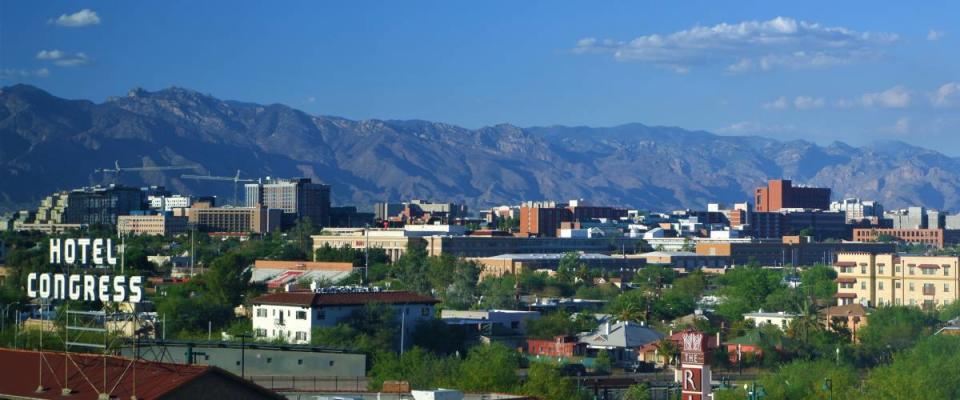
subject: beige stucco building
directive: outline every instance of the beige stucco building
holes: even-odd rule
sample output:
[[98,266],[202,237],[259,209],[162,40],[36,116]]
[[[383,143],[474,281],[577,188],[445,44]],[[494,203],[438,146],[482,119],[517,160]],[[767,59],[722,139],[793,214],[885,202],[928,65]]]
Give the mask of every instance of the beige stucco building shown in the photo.
[[860,252],[856,253],[838,253],[834,267],[838,274],[837,282],[838,288],[837,305],[858,304],[869,306],[902,305],[920,306],[926,309],[932,309],[949,304],[957,299],[958,278],[957,273],[960,257],[942,256],[911,256],[886,253],[880,254]]

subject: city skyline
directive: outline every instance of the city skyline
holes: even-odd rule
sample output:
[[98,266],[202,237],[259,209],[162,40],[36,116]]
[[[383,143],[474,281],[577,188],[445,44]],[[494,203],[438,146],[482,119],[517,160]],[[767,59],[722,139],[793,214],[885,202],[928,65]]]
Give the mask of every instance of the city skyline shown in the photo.
[[65,97],[101,101],[137,86],[153,90],[179,85],[237,101],[283,103],[316,115],[334,115],[354,119],[424,119],[474,128],[501,123],[529,126],[567,125],[610,126],[633,122],[704,130],[725,135],[761,135],[783,140],[802,138],[823,144],[838,140],[857,145],[877,140],[903,140],[955,156],[960,154],[960,140],[951,135],[960,125],[953,108],[960,104],[954,29],[948,17],[955,4],[875,8],[859,2],[825,7],[791,6],[756,3],[736,8],[704,2],[684,8],[613,3],[600,8],[576,3],[495,3],[481,7],[422,2],[418,7],[371,4],[306,4],[285,8],[241,4],[223,15],[224,3],[191,4],[177,9],[153,4],[51,3],[32,5],[5,2],[0,35],[0,84],[30,83]]

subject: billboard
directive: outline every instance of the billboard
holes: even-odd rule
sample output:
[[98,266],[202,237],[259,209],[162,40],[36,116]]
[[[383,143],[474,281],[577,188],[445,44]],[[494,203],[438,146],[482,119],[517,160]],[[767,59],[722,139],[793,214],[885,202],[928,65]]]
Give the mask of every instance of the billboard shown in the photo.
[[[27,284],[27,297],[49,300],[61,300],[115,302],[126,302],[139,303],[143,299],[142,287],[143,277],[136,276],[113,275],[105,273],[28,273]],[[107,271],[118,264],[112,239],[94,238],[50,238],[49,259],[50,264],[76,267],[82,271],[96,270]]]

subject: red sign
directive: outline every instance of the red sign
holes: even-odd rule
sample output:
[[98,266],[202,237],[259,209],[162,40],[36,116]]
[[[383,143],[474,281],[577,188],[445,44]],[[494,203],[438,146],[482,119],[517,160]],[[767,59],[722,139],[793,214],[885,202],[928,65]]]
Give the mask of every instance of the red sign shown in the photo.
[[710,397],[711,389],[711,374],[710,369],[705,360],[705,337],[702,332],[688,331],[681,335],[682,348],[681,357],[681,363],[682,367],[679,378],[680,378],[682,387],[682,400],[702,400]]

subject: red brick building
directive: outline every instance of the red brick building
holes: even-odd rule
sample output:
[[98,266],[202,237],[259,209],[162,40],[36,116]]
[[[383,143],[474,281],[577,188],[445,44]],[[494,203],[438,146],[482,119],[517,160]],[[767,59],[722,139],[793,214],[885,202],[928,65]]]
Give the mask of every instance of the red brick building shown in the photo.
[[552,357],[571,357],[584,355],[586,345],[578,342],[578,338],[574,336],[558,336],[553,339],[527,339],[528,354]]
[[831,188],[823,188],[793,187],[791,180],[769,180],[767,187],[756,188],[755,195],[755,210],[758,212],[767,212],[778,211],[784,208],[798,208],[828,210],[830,205]]
[[881,235],[890,236],[899,241],[912,244],[919,244],[937,248],[942,248],[946,245],[950,245],[960,243],[960,230],[930,229],[913,229],[883,228],[879,229],[872,228],[868,229],[853,229],[853,241],[866,242],[877,241]]
[[537,203],[529,202],[523,204],[520,209],[520,223],[519,232],[521,236],[554,237],[558,236],[558,231],[563,223],[571,223],[574,228],[578,222],[602,218],[617,219],[626,216],[627,210],[610,207],[603,207],[575,205],[564,207],[558,206],[554,203]]

